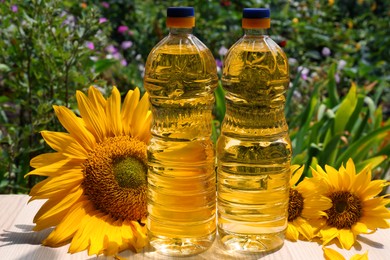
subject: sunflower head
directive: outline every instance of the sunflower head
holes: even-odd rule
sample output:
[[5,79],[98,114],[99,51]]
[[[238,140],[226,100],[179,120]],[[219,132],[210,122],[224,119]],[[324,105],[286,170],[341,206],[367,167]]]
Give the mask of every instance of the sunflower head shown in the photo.
[[331,206],[330,200],[323,195],[324,191],[321,187],[322,187],[321,181],[316,181],[309,178],[305,178],[300,182],[304,169],[305,168],[298,165],[292,165],[290,169],[291,170],[290,187],[288,213],[288,225],[286,233],[286,238],[295,242],[300,237],[310,240],[316,236],[317,227],[312,224],[313,220],[320,218],[322,216],[326,216],[325,210]]
[[140,93],[138,89],[128,92],[122,106],[120,92],[114,86],[111,96],[106,99],[96,88],[92,87],[88,89],[88,96],[79,91],[76,95],[80,117],[64,106],[54,106],[57,117],[67,132],[57,132],[43,131],[42,135],[45,140],[56,152],[40,155],[31,160],[31,166],[37,168],[26,175],[39,175],[49,177],[34,186],[30,193],[31,200],[40,199],[48,200],[38,212],[34,219],[36,225],[35,230],[40,230],[54,226],[55,228],[43,243],[49,246],[59,246],[70,242],[69,252],[73,253],[88,249],[88,254],[100,254],[113,255],[125,249],[133,249],[138,250],[147,244],[145,221],[147,213],[146,205],[147,171],[146,151],[150,136],[150,126],[151,116],[147,94],[139,101]]
[[379,196],[380,192],[389,184],[384,180],[371,180],[371,165],[366,166],[361,172],[357,173],[355,167],[353,160],[349,158],[346,167],[342,166],[337,170],[330,166],[325,165],[325,170],[318,166],[315,170],[312,169],[314,180],[323,180],[326,190],[325,195],[332,201],[332,206],[325,211],[328,217],[322,219],[320,234],[322,238],[324,245],[330,243],[333,239],[338,240],[343,248],[350,249],[355,242],[358,234],[374,232],[377,228],[389,228],[390,211],[385,207],[390,201],[386,196]]

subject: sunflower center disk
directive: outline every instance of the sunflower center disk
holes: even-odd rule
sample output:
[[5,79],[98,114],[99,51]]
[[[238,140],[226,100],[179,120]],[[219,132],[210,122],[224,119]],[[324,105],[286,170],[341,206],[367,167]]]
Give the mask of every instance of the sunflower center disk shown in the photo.
[[120,136],[118,137],[111,137],[96,146],[94,150],[88,156],[88,158],[83,165],[83,169],[85,178],[82,184],[85,193],[97,209],[115,218],[124,220],[127,219],[136,221],[146,217],[147,213],[146,202],[147,187],[146,144],[136,139],[126,136]]
[[303,196],[296,190],[292,188],[291,187],[289,194],[289,198],[288,217],[288,221],[292,221],[300,216],[301,216],[302,211],[304,206]]
[[329,196],[332,201],[333,206],[325,212],[329,215],[328,216],[327,224],[331,226],[335,227],[339,229],[347,228],[349,229],[359,220],[362,215],[362,207],[360,199],[355,195],[347,191],[338,191],[333,193]]
[[135,189],[142,185],[146,184],[146,180],[147,181],[145,172],[147,170],[144,163],[135,158],[131,157],[127,157],[123,158],[119,158],[114,162],[113,166],[113,170],[114,174],[119,186],[123,188],[130,188]]

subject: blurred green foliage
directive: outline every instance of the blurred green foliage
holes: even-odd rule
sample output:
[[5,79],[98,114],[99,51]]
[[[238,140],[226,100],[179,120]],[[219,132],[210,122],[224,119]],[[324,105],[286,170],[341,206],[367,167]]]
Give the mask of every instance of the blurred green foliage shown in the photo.
[[[171,6],[194,6],[196,15],[195,35],[209,47],[217,61],[219,72],[226,50],[242,35],[241,24],[241,15],[243,7],[270,7],[272,20],[270,35],[285,51],[289,58],[291,81],[290,87],[286,95],[286,112],[294,153],[293,162],[308,166],[329,164],[337,168],[351,156],[359,167],[370,161],[375,167],[376,178],[385,178],[389,168],[390,144],[389,112],[390,106],[390,48],[390,19],[390,2],[383,0],[350,0],[340,1],[318,0],[289,1],[275,0],[230,0],[158,1],[144,0],[78,1],[70,0],[62,1],[24,0],[0,2],[0,193],[25,193],[40,179],[22,178],[30,170],[29,160],[38,154],[49,151],[39,134],[40,130],[64,131],[53,114],[52,105],[64,105],[78,111],[74,97],[75,90],[85,90],[90,84],[98,86],[104,94],[113,85],[117,85],[122,94],[138,85],[143,93],[143,69],[149,52],[168,32],[165,25],[166,7]],[[217,140],[225,111],[224,93],[221,84],[215,92],[216,98],[213,126],[213,140]],[[310,175],[310,167],[306,167],[306,175]]]

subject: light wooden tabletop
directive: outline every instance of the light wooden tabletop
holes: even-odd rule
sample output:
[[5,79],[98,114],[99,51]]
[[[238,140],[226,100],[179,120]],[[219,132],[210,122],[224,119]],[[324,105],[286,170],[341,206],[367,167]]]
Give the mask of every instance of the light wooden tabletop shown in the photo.
[[[85,251],[77,254],[67,254],[68,245],[57,248],[52,248],[41,246],[40,242],[49,234],[50,230],[46,230],[39,232],[32,232],[33,224],[32,219],[44,201],[34,201],[27,204],[29,197],[25,195],[0,195],[0,260],[25,259],[31,260],[38,259],[95,259],[95,256],[88,256]],[[314,242],[295,242],[286,241],[282,249],[271,254],[242,255],[232,252],[228,252],[219,247],[216,243],[207,251],[199,255],[191,257],[181,258],[166,257],[153,252],[153,248],[147,247],[141,253],[135,254],[130,251],[125,251],[118,255],[127,259],[174,259],[189,260],[202,259],[206,260],[221,259],[225,260],[234,259],[265,259],[282,260],[296,259],[303,260],[324,259],[321,245]],[[341,252],[348,259],[355,254],[363,254],[368,250],[369,259],[378,260],[386,260],[390,259],[390,229],[379,230],[373,234],[358,237],[358,243],[349,251],[340,249],[333,245],[329,247]],[[102,256],[98,259],[110,259]]]

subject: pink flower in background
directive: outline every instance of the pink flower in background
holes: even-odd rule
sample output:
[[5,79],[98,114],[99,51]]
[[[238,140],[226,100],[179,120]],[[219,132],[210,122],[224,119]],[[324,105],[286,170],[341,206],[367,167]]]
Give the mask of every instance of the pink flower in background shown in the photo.
[[86,42],[86,45],[88,49],[93,50],[95,49],[94,43],[92,42]]
[[301,74],[301,78],[304,80],[307,80],[308,78],[309,72],[310,72],[308,68],[301,66],[298,67],[298,72],[302,73]]
[[121,63],[122,66],[127,66],[127,61],[124,59],[122,59],[120,63]]
[[216,60],[216,64],[218,68],[222,68],[223,64],[221,60],[217,59]]
[[108,2],[102,2],[101,4],[103,7],[108,9],[110,6]]
[[331,52],[331,51],[328,47],[324,47],[321,52],[324,57],[330,56]]
[[219,50],[218,52],[220,56],[225,56],[227,54],[228,50],[226,47],[222,46]]
[[99,18],[99,23],[101,23],[99,24],[104,23],[108,21],[108,19],[104,17],[100,17],[102,18]]
[[126,26],[124,25],[120,25],[122,26],[119,26],[117,30],[118,32],[123,34],[125,32],[129,30],[130,29]]
[[337,70],[343,70],[347,63],[345,60],[340,60],[338,63]]
[[15,13],[18,12],[18,6],[16,5],[12,5],[11,7],[11,11]]
[[124,51],[125,50],[131,47],[133,44],[131,41],[124,41],[121,43],[121,47]]
[[108,45],[105,49],[107,52],[113,54],[113,53],[117,53],[118,51],[118,49],[113,45]]

